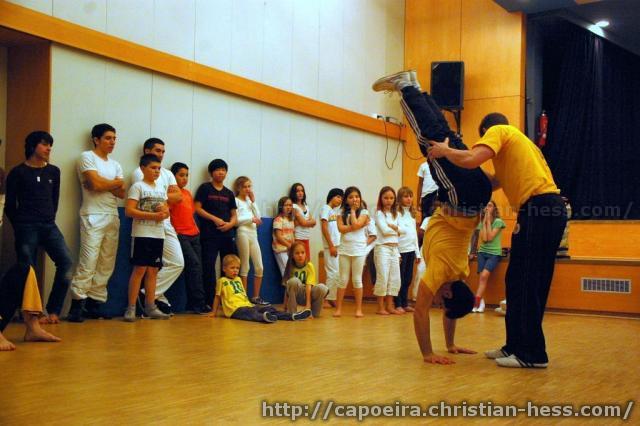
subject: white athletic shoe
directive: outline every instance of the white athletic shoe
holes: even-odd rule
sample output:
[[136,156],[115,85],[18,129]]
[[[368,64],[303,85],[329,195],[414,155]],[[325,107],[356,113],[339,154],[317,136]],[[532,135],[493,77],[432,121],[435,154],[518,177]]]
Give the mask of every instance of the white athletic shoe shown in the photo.
[[411,71],[402,71],[400,72],[382,77],[375,81],[372,86],[372,89],[377,92],[383,91],[388,92],[399,91],[403,88],[409,86],[413,86],[415,85],[411,77]]
[[535,363],[525,362],[519,359],[516,355],[513,354],[509,356],[495,359],[498,366],[510,368],[547,368],[549,362],[541,363]]
[[510,356],[510,354],[505,351],[501,349],[495,349],[493,350],[485,351],[484,354],[486,358],[491,359],[495,359],[502,358]]
[[478,307],[475,312],[482,313],[485,311],[485,303],[484,299],[481,299],[480,303]]

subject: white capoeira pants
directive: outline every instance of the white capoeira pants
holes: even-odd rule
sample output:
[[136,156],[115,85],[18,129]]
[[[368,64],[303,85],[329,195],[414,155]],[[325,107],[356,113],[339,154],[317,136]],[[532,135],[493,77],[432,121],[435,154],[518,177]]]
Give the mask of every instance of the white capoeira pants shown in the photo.
[[337,289],[340,285],[339,262],[339,257],[337,256],[335,257],[331,256],[329,249],[324,249],[324,263],[326,275],[326,285],[328,288],[329,292],[326,298],[327,300],[336,301]]
[[80,217],[80,249],[77,267],[71,283],[71,290],[72,298],[78,300],[86,299],[88,297],[99,302],[107,302],[107,284],[114,270],[119,237],[120,220],[117,214],[91,214]]
[[283,251],[285,252],[274,252],[274,256],[282,277],[284,277],[284,276],[286,265],[288,261],[289,256],[288,255],[288,251]]
[[155,297],[159,301],[170,304],[165,295],[165,293],[177,279],[180,275],[184,267],[184,259],[180,243],[173,228],[168,228],[165,224],[165,237],[163,247],[162,262],[163,266],[158,273],[157,277]]
[[388,296],[397,296],[401,285],[400,270],[400,254],[397,246],[393,246],[382,244],[378,244],[374,250],[374,260],[376,268],[376,282],[374,288],[374,295],[379,297]]
[[359,289],[363,287],[362,280],[363,270],[366,258],[366,256],[356,256],[342,255],[339,255],[339,265],[340,281],[339,288],[344,289],[348,286],[350,274],[351,276],[352,285],[354,289]]

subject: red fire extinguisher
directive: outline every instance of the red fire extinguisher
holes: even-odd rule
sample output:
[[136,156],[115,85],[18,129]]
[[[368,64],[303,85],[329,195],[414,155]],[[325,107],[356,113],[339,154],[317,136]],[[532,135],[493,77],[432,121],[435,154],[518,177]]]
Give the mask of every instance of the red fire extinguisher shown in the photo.
[[547,137],[548,121],[548,117],[546,114],[545,110],[543,110],[539,118],[539,128],[537,144],[540,148],[544,147],[546,145]]

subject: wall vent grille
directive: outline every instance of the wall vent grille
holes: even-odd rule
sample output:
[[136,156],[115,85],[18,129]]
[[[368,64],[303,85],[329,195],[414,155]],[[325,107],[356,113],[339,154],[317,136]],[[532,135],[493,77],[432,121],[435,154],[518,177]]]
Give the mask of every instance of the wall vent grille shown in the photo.
[[581,290],[584,292],[631,294],[631,279],[593,278],[581,277]]

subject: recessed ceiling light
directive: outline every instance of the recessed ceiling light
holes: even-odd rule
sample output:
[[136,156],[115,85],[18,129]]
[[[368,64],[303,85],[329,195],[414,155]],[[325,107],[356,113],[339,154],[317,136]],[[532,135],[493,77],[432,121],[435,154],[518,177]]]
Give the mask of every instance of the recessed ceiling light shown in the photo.
[[609,21],[605,20],[602,20],[595,23],[595,24],[597,27],[604,28],[610,25]]

